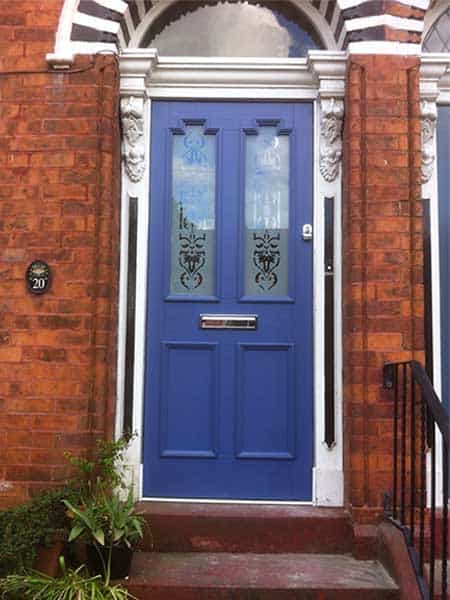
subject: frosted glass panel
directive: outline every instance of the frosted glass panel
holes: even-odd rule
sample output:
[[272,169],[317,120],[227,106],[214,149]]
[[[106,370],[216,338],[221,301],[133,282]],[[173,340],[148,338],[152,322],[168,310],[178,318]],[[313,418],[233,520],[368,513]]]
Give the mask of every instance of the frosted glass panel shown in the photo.
[[172,181],[172,237],[170,290],[171,294],[196,295],[213,295],[215,286],[215,195],[216,165],[215,136],[205,134],[202,126],[186,126],[184,135],[173,135]]
[[247,135],[246,140],[245,218],[245,296],[286,296],[288,292],[288,234],[289,212],[289,136],[279,135],[276,127],[261,127],[256,135]]

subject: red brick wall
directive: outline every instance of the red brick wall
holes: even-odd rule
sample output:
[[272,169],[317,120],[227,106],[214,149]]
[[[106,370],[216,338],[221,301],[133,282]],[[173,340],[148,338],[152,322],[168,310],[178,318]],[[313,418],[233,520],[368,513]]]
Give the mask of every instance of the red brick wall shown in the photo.
[[392,422],[393,408],[391,394],[384,392],[381,386],[381,369],[385,361],[415,358],[423,360],[422,214],[421,209],[419,87],[418,59],[388,56],[352,56],[348,66],[344,152],[344,306],[344,377],[346,460],[346,497],[357,518],[369,519],[376,515],[382,504],[383,492],[391,488],[392,448]]
[[[118,236],[119,190],[118,78],[115,58],[110,56],[79,58],[70,74],[48,72],[44,54],[52,51],[62,0],[15,0],[1,3],[0,48],[0,439],[0,507],[17,502],[42,487],[55,484],[63,478],[68,469],[62,452],[88,448],[94,438],[111,432],[115,381],[115,349],[118,270]],[[27,266],[35,257],[47,260],[54,274],[50,291],[42,296],[32,296],[26,289],[24,277]]]
[[[48,72],[44,53],[52,51],[62,0],[16,0],[1,3],[0,53],[0,507],[22,500],[41,487],[55,484],[67,474],[63,451],[89,448],[94,438],[111,432],[115,383],[115,350],[118,267],[119,163],[117,68],[113,56],[79,58],[71,74]],[[421,356],[423,307],[421,275],[422,248],[419,171],[420,135],[418,96],[418,62],[415,58],[375,57],[352,57],[349,62],[345,131],[344,253],[344,347],[346,498],[359,519],[371,519],[381,506],[383,490],[390,488],[392,407],[390,395],[381,390],[381,368],[384,361]],[[53,271],[53,288],[42,297],[30,296],[24,283],[25,268],[35,257],[48,261]]]

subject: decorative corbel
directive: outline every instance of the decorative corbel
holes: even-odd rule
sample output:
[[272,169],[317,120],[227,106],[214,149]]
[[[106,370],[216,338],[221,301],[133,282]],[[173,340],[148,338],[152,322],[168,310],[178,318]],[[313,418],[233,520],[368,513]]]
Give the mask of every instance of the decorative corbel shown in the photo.
[[125,170],[130,180],[135,183],[139,182],[143,177],[145,170],[145,159],[144,120],[144,99],[140,97],[127,96],[121,99],[121,110],[123,141],[122,150],[122,155],[124,160]]
[[435,102],[428,100],[422,100],[420,105],[421,111],[421,125],[422,147],[421,172],[421,180],[422,184],[428,183],[432,177],[436,158],[435,151],[435,138],[437,115],[437,107]]
[[322,98],[320,106],[321,111],[320,126],[321,143],[320,144],[320,173],[327,182],[331,182],[335,181],[339,174],[340,165],[342,158],[342,131],[344,111],[344,104],[342,100],[334,98]]

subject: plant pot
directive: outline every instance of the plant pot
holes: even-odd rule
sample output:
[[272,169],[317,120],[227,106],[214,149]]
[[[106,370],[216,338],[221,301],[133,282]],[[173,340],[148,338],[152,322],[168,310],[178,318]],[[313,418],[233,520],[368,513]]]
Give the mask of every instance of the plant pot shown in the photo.
[[54,577],[59,573],[59,557],[63,552],[65,546],[64,542],[57,540],[51,547],[39,546],[37,548],[37,555],[33,565],[33,569],[47,575]]
[[[111,579],[122,579],[129,575],[133,553],[133,549],[126,546],[113,546],[111,556]],[[90,572],[94,575],[100,574],[104,577],[104,567],[107,563],[109,555],[110,547],[98,546],[91,544],[86,546],[87,556],[87,565]],[[103,558],[104,563],[101,562]]]

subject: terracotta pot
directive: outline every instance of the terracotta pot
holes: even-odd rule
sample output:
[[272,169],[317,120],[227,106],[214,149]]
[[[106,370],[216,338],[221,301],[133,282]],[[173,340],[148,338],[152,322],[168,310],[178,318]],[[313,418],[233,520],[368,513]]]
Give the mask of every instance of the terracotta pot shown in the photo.
[[[111,557],[111,579],[121,579],[126,577],[129,575],[133,553],[133,549],[129,548],[126,546],[113,546]],[[87,565],[91,573],[95,575],[98,574],[104,575],[104,568],[102,563],[102,559],[106,565],[109,554],[109,547],[97,546],[90,544],[86,546],[87,556]]]
[[59,557],[63,552],[65,545],[63,541],[56,541],[51,547],[39,546],[37,548],[37,555],[33,565],[35,570],[50,576],[55,577],[59,571]]

